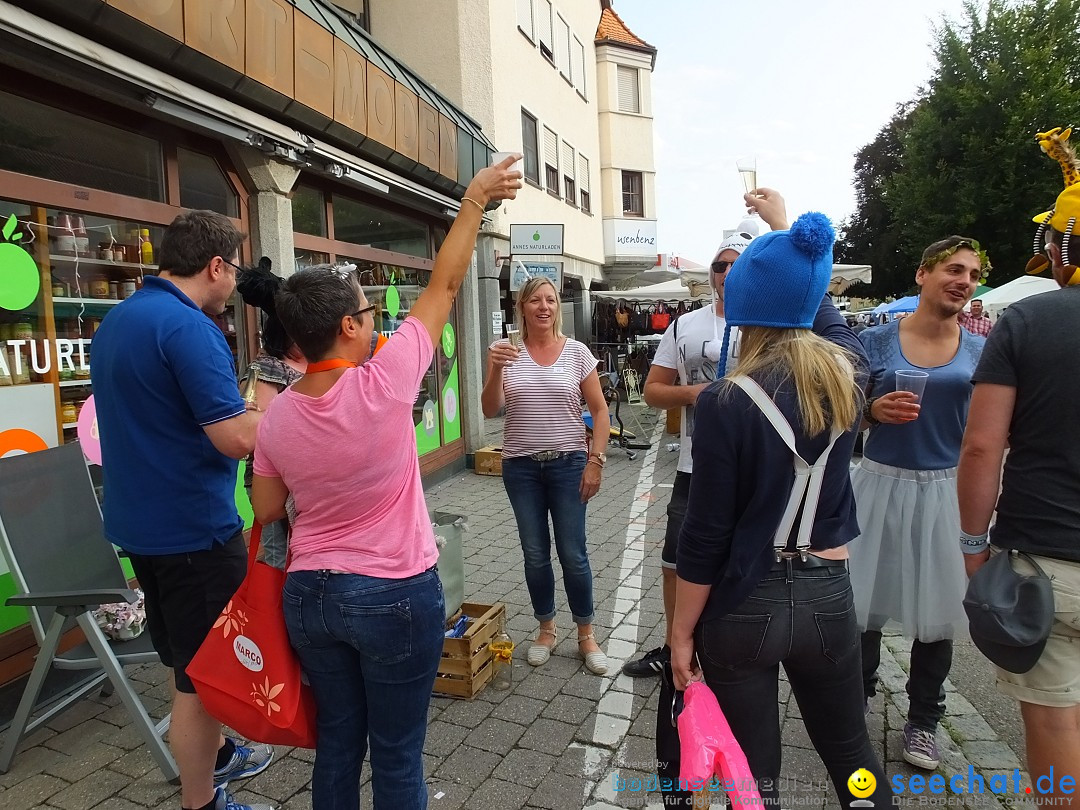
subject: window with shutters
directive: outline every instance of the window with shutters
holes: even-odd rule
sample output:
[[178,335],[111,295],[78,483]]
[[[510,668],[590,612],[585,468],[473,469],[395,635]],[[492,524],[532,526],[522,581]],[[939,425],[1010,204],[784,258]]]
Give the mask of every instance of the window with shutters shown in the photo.
[[639,82],[638,69],[624,66],[617,66],[618,108],[620,112],[640,113]]
[[580,191],[580,206],[582,211],[586,213],[591,213],[589,165],[588,159],[579,155],[578,158],[579,162],[577,178]]
[[556,63],[561,75],[572,83],[571,70],[571,38],[569,25],[562,16],[558,14],[556,30]]
[[517,0],[517,24],[519,29],[531,42],[535,41],[535,33],[533,21],[533,0]]
[[585,52],[583,43],[575,36],[574,39],[572,57],[572,82],[580,95],[587,101],[585,59]]
[[576,159],[575,150],[568,144],[564,141],[562,144],[562,161],[564,186],[563,193],[565,201],[571,205],[577,207],[575,174],[576,168]]
[[540,181],[539,164],[538,131],[537,119],[523,109],[521,114],[524,173],[525,178],[539,185]]
[[560,196],[558,138],[554,132],[544,127],[544,153],[546,189],[555,196]]
[[539,0],[537,8],[537,18],[536,22],[540,51],[545,58],[554,63],[553,22],[553,9],[551,0]]
[[642,172],[622,171],[623,216],[644,217]]

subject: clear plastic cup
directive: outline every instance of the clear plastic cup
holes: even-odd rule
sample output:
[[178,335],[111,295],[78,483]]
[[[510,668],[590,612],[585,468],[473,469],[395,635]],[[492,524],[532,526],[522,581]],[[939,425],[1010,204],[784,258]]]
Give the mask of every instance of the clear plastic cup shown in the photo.
[[930,374],[924,371],[906,369],[904,370],[897,370],[895,374],[896,380],[896,390],[910,392],[915,394],[921,405],[926,383]]

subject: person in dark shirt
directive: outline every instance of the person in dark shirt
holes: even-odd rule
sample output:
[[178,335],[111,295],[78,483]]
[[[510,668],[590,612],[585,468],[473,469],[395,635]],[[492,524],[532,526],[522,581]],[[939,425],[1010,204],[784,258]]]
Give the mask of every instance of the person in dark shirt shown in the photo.
[[[1059,195],[1054,210],[1038,217],[1037,247],[1042,251],[1028,266],[1039,271],[1049,263],[1055,280],[1062,288],[1013,303],[994,326],[973,377],[975,384],[958,467],[961,548],[969,577],[990,558],[990,539],[996,551],[1015,550],[1028,553],[1051,579],[1056,613],[1048,639],[1034,667],[1022,674],[996,668],[998,690],[1019,701],[1024,724],[1028,767],[1033,785],[1048,776],[1052,791],[1041,798],[1049,806],[1071,804],[1073,792],[1053,776],[1080,773],[1080,424],[1075,415],[1080,395],[1080,331],[1080,269],[1068,258],[1080,256],[1080,241],[1067,234],[1080,216],[1080,186],[1072,185]],[[1016,571],[1029,576],[1034,572],[1023,557],[1011,561]],[[1006,445],[1009,449],[999,494],[999,476]],[[996,524],[987,531],[996,506]]]
[[848,468],[862,404],[861,382],[867,362],[860,343],[826,294],[832,268],[833,228],[822,214],[805,214],[790,229],[759,236],[738,259],[726,279],[726,345],[732,325],[740,328],[740,354],[735,371],[706,388],[697,399],[691,487],[677,551],[677,592],[671,635],[671,665],[677,689],[698,676],[693,654],[744,752],[766,806],[779,807],[777,783],[781,770],[781,739],[777,701],[779,665],[783,663],[809,734],[830,775],[842,807],[854,800],[846,783],[862,767],[874,774],[881,792],[885,775],[871,746],[862,708],[860,654],[845,544],[859,534]]

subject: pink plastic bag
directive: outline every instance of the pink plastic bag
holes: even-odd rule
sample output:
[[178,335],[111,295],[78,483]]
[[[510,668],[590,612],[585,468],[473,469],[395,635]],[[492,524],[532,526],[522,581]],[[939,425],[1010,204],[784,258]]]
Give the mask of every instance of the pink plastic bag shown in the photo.
[[761,805],[761,799],[744,754],[719,706],[715,696],[704,682],[691,682],[685,691],[684,708],[677,718],[681,749],[680,778],[685,789],[695,791],[706,789],[715,774],[721,777],[721,786],[726,792],[733,806]]

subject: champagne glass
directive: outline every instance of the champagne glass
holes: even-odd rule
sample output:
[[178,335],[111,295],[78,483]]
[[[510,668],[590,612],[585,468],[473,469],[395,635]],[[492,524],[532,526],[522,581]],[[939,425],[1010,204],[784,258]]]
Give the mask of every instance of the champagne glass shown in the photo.
[[757,167],[756,156],[737,159],[736,166],[744,186],[745,193],[749,194],[757,188]]

